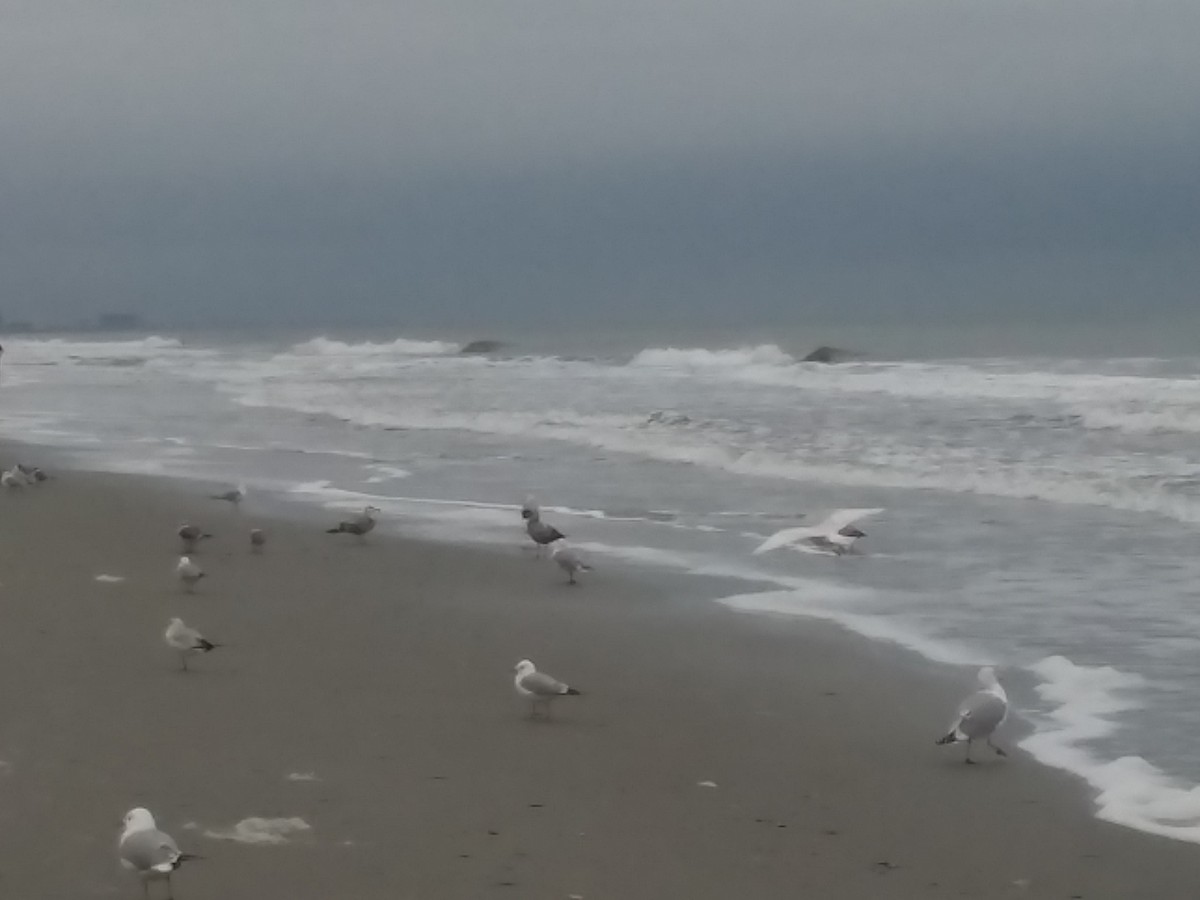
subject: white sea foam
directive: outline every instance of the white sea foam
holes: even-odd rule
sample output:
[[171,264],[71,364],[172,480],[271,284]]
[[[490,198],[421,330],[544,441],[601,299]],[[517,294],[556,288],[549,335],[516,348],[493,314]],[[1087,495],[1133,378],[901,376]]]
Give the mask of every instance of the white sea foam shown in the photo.
[[875,598],[875,591],[826,583],[808,582],[802,588],[749,593],[720,598],[718,602],[737,611],[814,618],[833,622],[864,637],[898,645],[936,662],[963,665],[974,664],[988,656],[981,651],[956,642],[934,639],[901,616],[856,611],[855,606]]
[[1200,843],[1200,785],[1189,785],[1171,777],[1139,755],[1107,760],[1099,757],[1090,745],[1115,733],[1120,728],[1116,718],[1123,712],[1141,706],[1144,700],[1136,695],[1147,686],[1140,676],[1108,667],[1080,666],[1061,656],[1050,656],[1029,667],[1042,680],[1036,690],[1050,710],[1033,716],[1038,729],[1020,745],[1041,762],[1082,776],[1097,791],[1096,802],[1100,818],[1143,831],[1177,839]]
[[752,367],[769,366],[775,367],[796,365],[796,360],[777,346],[770,344],[729,349],[714,350],[699,348],[650,348],[641,351],[629,362],[628,366],[676,369],[692,372],[707,370],[726,372],[746,370]]
[[240,821],[230,828],[204,831],[204,836],[209,838],[249,844],[266,844],[277,845],[287,843],[290,836],[311,830],[311,826],[299,817],[283,818],[272,818],[250,817]]
[[349,343],[320,336],[290,347],[290,353],[305,356],[425,356],[455,353],[459,351],[461,345],[440,341],[426,341],[397,338],[392,341],[381,343],[367,342]]

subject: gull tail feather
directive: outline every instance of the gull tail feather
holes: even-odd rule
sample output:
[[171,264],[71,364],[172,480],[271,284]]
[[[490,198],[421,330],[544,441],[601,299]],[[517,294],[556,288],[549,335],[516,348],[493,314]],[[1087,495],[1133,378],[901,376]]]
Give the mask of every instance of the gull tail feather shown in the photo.
[[568,687],[564,693],[570,696],[578,696],[582,694],[582,692],[574,688]]

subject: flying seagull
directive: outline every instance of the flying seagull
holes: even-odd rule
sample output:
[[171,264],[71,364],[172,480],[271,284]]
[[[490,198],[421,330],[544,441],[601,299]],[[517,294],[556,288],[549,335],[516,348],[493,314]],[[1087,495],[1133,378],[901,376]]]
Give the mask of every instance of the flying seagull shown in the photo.
[[768,538],[754,550],[755,556],[783,546],[807,547],[836,555],[842,555],[852,552],[855,541],[867,535],[857,527],[856,523],[863,519],[881,513],[882,508],[868,509],[842,509],[834,511],[820,524],[813,526],[802,526],[781,530]]
[[366,506],[360,514],[350,519],[339,522],[337,526],[326,530],[331,534],[346,533],[356,535],[361,539],[375,527],[376,523],[374,516],[382,511],[378,508],[373,506]]
[[560,540],[553,545],[552,557],[557,563],[569,576],[569,584],[577,584],[576,573],[592,571],[592,567],[580,559],[576,551],[564,540]]
[[519,697],[530,702],[530,717],[537,715],[538,705],[541,704],[547,718],[551,715],[550,703],[559,696],[579,696],[581,692],[546,674],[538,672],[534,664],[529,659],[523,659],[515,666],[514,687]]
[[118,841],[118,853],[122,866],[137,873],[141,877],[144,897],[149,897],[149,882],[153,880],[166,880],[168,900],[172,899],[171,875],[185,861],[201,858],[193,854],[182,853],[172,838],[157,828],[153,815],[146,808],[131,809],[124,817],[124,828]]
[[193,592],[195,585],[205,574],[198,565],[191,561],[189,557],[185,555],[180,557],[176,567],[176,575],[188,593]]
[[213,537],[210,533],[205,532],[197,526],[185,523],[180,526],[177,533],[182,543],[184,553],[194,553],[200,540]]
[[973,764],[970,754],[972,742],[981,738],[999,756],[1007,756],[1006,752],[992,742],[991,736],[1005,719],[1008,711],[1007,694],[997,680],[992,667],[983,667],[977,675],[983,689],[967,698],[960,706],[955,720],[947,734],[935,742],[940,746],[966,741],[965,763]]
[[164,634],[164,639],[169,646],[179,652],[182,670],[188,671],[187,656],[196,653],[207,653],[219,646],[203,637],[198,631],[186,625],[179,617],[172,618]]

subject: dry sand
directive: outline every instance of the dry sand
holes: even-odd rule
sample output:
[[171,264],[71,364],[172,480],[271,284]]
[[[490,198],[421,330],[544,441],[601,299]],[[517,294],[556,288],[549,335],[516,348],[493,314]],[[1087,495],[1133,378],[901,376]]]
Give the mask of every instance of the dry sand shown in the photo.
[[[137,880],[116,865],[114,847],[124,811],[145,804],[185,849],[205,855],[174,878],[179,900],[387,900],[506,897],[524,900],[728,900],[732,898],[1184,898],[1198,893],[1200,849],[1095,821],[1082,785],[1019,754],[972,768],[961,765],[961,750],[933,745],[971,675],[953,683],[913,658],[816,623],[741,615],[704,601],[698,580],[620,577],[607,565],[578,588],[566,588],[558,568],[518,550],[521,525],[514,512],[514,548],[495,552],[372,535],[367,544],[321,532],[324,521],[268,522],[205,499],[203,490],[128,478],[66,472],[52,483],[0,501],[0,897],[22,900],[141,896]],[[511,691],[511,666],[525,656],[586,692],[560,702],[553,722],[529,722]],[[196,557],[209,573],[193,596],[182,594],[173,578],[177,526],[186,519],[216,533]],[[160,635],[173,614],[225,645],[182,671]],[[273,846],[212,838],[248,817],[299,818],[311,827]],[[260,557],[248,552],[251,525],[269,528],[269,545]]]

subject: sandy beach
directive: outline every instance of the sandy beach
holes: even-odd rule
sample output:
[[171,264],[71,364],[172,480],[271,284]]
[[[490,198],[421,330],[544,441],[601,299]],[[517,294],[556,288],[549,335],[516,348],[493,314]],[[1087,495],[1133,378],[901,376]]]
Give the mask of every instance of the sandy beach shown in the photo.
[[[522,550],[516,512],[512,549],[463,548],[374,533],[367,542],[323,533],[324,518],[264,521],[251,502],[239,513],[185,484],[65,471],[49,484],[0,497],[0,847],[0,895],[21,900],[141,896],[137,880],[117,865],[114,846],[125,810],[144,804],[185,849],[205,856],[175,875],[177,898],[336,900],[479,898],[622,900],[762,898],[1179,898],[1195,895],[1200,849],[1096,821],[1082,784],[1039,766],[1021,752],[971,768],[961,764],[961,749],[933,746],[972,675],[950,680],[917,659],[818,623],[738,614],[706,601],[703,582],[622,573],[605,564],[579,588],[567,588],[558,569]],[[530,721],[512,692],[511,667],[524,656],[585,692],[559,702],[552,722]],[[214,532],[196,557],[208,574],[194,595],[183,594],[172,576],[183,520]],[[161,632],[176,614],[222,645],[182,673]],[[278,843],[231,840],[235,825],[253,817],[302,821]],[[269,531],[267,551],[251,555],[247,535],[253,525]],[[999,740],[1012,748],[1021,726],[1011,722]]]

